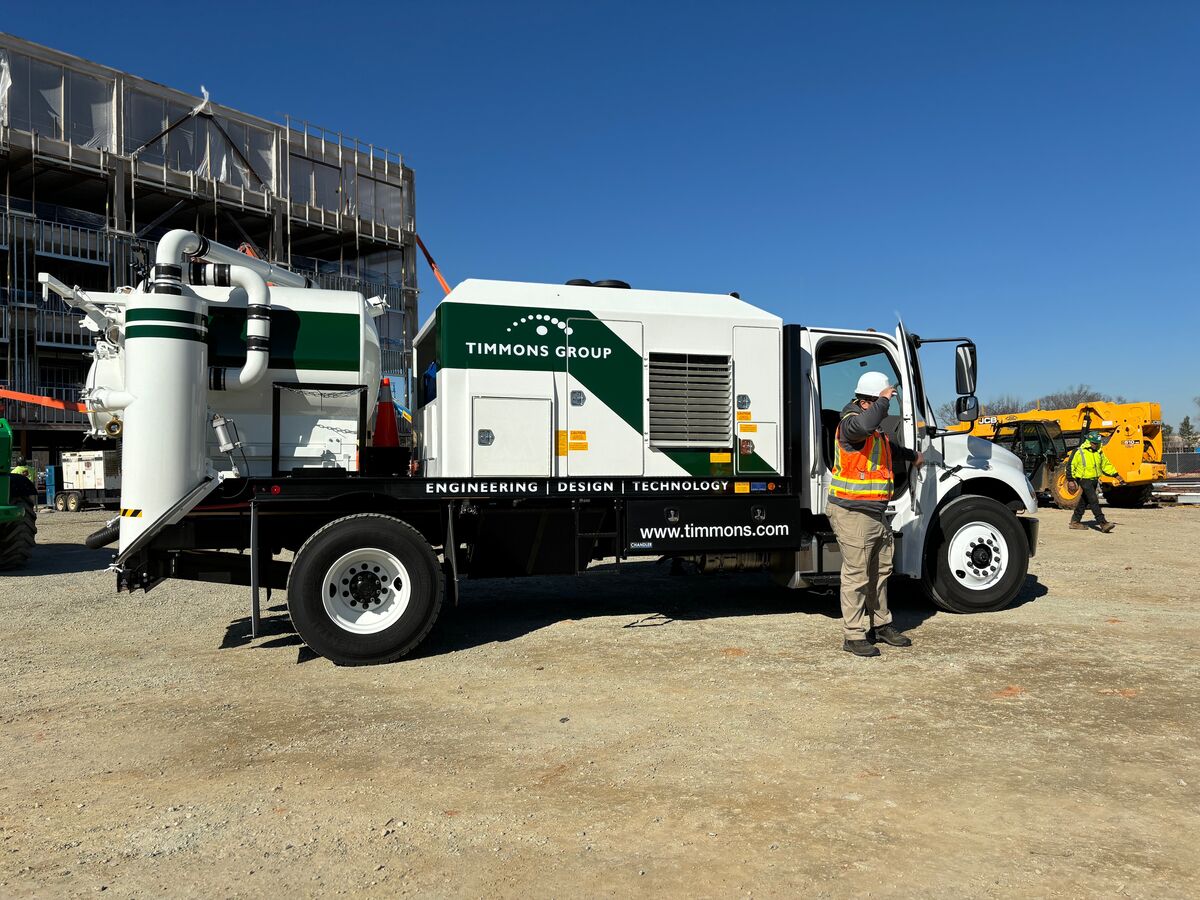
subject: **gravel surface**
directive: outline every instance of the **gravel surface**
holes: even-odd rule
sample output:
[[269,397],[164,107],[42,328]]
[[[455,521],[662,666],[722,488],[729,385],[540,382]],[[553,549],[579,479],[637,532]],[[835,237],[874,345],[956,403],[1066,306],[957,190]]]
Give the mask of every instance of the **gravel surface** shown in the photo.
[[1116,533],[1068,532],[1066,512],[1042,510],[1042,548],[1018,604],[1002,613],[953,617],[910,595],[897,600],[898,620],[916,644],[867,661],[842,653],[834,598],[779,590],[757,576],[674,577],[654,562],[600,568],[580,578],[469,583],[417,658],[385,667],[340,669],[306,652],[292,632],[280,593],[271,598],[264,638],[249,640],[246,589],[168,581],[147,595],[116,595],[107,555],[79,545],[106,515],[43,512],[34,567],[0,578],[0,897],[83,895],[245,897],[347,893],[370,895],[556,896],[658,894],[685,896],[1195,896],[1200,894],[1200,733],[1196,684],[1200,671],[1200,508],[1115,510]]

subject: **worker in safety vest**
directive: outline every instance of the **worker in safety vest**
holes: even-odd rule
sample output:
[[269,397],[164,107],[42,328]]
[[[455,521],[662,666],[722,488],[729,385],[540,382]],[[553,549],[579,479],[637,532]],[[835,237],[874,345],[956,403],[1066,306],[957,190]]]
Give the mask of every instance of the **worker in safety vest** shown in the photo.
[[1075,530],[1082,530],[1087,527],[1081,522],[1085,509],[1090,507],[1102,533],[1110,533],[1116,525],[1107,521],[1099,503],[1098,490],[1098,480],[1101,474],[1117,477],[1118,483],[1122,483],[1116,468],[1106,456],[1101,447],[1103,438],[1097,431],[1091,431],[1086,436],[1084,442],[1073,454],[1070,467],[1070,477],[1082,490],[1073,513],[1069,528]]
[[859,378],[853,400],[844,408],[835,438],[835,458],[827,505],[828,518],[837,537],[842,557],[840,598],[844,633],[843,649],[858,656],[871,657],[880,655],[875,643],[881,641],[895,647],[911,647],[911,640],[892,625],[892,618],[887,601],[887,581],[892,572],[894,542],[891,527],[884,515],[894,490],[894,458],[923,463],[923,455],[893,443],[879,430],[896,390],[886,374],[868,371]]

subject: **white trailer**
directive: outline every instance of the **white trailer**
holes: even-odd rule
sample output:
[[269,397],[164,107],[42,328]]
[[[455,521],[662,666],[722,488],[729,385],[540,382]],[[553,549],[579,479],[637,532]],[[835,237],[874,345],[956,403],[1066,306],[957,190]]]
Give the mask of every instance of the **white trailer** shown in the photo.
[[[182,231],[163,239],[147,283],[119,294],[88,295],[43,276],[48,286],[85,311],[97,335],[97,357],[84,398],[97,431],[122,432],[127,470],[119,519],[89,538],[92,547],[118,540],[118,588],[148,590],[170,578],[248,584],[256,624],[259,588],[286,588],[291,621],[311,648],[339,663],[358,664],[397,660],[421,643],[460,579],[579,573],[597,558],[688,557],[704,572],[758,570],[795,589],[837,582],[841,558],[826,513],[835,427],[859,373],[867,367],[885,372],[902,389],[884,426],[899,445],[924,452],[924,466],[902,468],[886,515],[897,540],[895,573],[919,581],[939,607],[960,613],[1000,609],[1020,595],[1037,542],[1036,498],[1017,458],[991,442],[938,426],[921,377],[920,348],[932,341],[911,335],[790,324],[733,296],[634,290],[621,283],[552,285],[466,280],[445,298],[416,337],[412,366],[417,389],[413,449],[371,446],[379,347],[372,322],[377,308],[356,293],[327,298],[349,318],[337,330],[303,312],[316,295],[296,277]],[[975,345],[965,338],[946,338],[956,345],[957,418],[967,422],[977,417]],[[246,324],[218,341],[212,325],[222,314]],[[303,401],[286,409],[285,393]]]
[[116,450],[63,451],[61,465],[61,482],[55,493],[54,504],[55,510],[75,512],[89,506],[114,506],[119,503],[121,486],[120,453]]

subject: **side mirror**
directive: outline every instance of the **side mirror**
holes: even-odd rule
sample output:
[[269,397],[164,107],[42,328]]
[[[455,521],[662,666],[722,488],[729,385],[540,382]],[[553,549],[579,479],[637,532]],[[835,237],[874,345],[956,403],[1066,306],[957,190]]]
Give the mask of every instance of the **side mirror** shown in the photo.
[[955,369],[956,383],[956,392],[961,396],[974,394],[976,390],[977,364],[976,348],[973,343],[967,342],[958,345],[956,349]]
[[980,410],[977,398],[973,395],[961,396],[956,399],[955,406],[956,417],[959,422],[973,422],[978,418]]

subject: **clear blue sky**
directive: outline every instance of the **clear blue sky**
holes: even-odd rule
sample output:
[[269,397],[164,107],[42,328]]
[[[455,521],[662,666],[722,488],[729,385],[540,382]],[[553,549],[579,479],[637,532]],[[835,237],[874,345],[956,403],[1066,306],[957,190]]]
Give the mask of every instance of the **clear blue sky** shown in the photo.
[[[1200,4],[1167,2],[715,3],[325,3],[152,4],[126,3],[5,3],[4,30],[193,92],[204,82],[216,101],[268,117],[289,113],[400,151],[416,171],[418,228],[452,282],[471,276],[557,282],[572,277],[617,277],[648,288],[731,291],[796,323],[892,328],[897,310],[918,333],[971,334],[980,342],[982,398],[1005,392],[1032,397],[1080,381],[1135,399],[1158,399],[1170,423],[1198,412],[1191,399],[1200,392]],[[433,277],[422,272],[425,311],[440,293]]]

